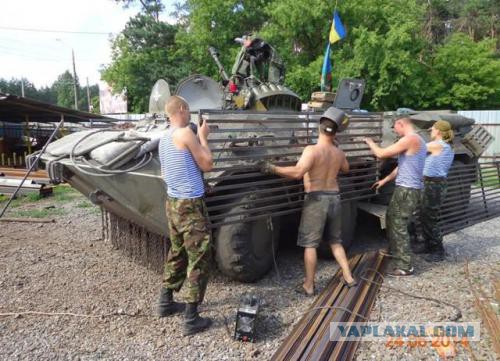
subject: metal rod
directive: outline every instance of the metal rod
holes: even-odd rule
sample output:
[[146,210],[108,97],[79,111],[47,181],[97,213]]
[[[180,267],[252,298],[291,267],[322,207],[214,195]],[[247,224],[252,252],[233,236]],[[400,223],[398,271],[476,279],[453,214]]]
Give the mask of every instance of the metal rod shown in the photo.
[[269,193],[282,191],[297,188],[304,186],[300,183],[299,184],[295,184],[288,186],[279,187],[271,188],[267,188],[259,190],[248,191],[239,193],[233,193],[225,195],[219,195],[221,196],[215,195],[213,196],[209,195],[206,199],[206,203],[213,202],[223,200],[232,199],[248,195],[255,194]]
[[283,194],[277,196],[273,196],[241,202],[241,201],[237,202],[229,203],[221,205],[211,206],[207,207],[210,212],[219,211],[225,209],[232,208],[238,206],[248,205],[252,205],[260,203],[295,197],[300,197],[306,193],[303,191],[298,191],[300,192]]
[[[256,213],[260,214],[260,212],[276,210],[284,207],[289,208],[293,206],[302,205],[304,200],[297,200],[299,201],[294,201],[281,204],[275,204],[266,206],[258,207],[251,208],[247,210],[228,214],[229,213],[225,213],[218,215],[210,216],[210,220],[216,220],[236,217],[248,215],[252,215]],[[238,219],[242,222],[246,222],[246,219]]]
[[472,219],[479,219],[485,215],[496,215],[500,214],[500,209],[495,212],[489,213],[484,210],[485,209],[474,212],[464,213],[462,216],[453,218],[445,222],[443,227],[447,227],[447,226],[456,224],[458,223],[467,224],[468,221]]
[[[456,205],[454,204],[464,203],[464,201],[468,199],[467,198],[461,197],[455,197],[455,198],[448,200],[448,198],[444,204],[443,202],[442,209],[447,210],[450,205]],[[496,192],[492,192],[487,194],[487,201],[494,199],[496,195],[500,194],[500,189]],[[477,197],[470,197],[470,202],[477,200]]]
[[245,183],[239,183],[227,185],[217,187],[213,187],[215,192],[219,192],[225,190],[231,190],[243,188],[244,189],[249,189],[249,187],[255,187],[264,185],[284,183],[297,182],[298,181],[290,179],[282,178],[277,178],[273,179],[268,179],[260,181],[249,182]]
[[[466,208],[466,209],[455,211],[451,213],[445,215],[441,217],[444,220],[448,219],[448,223],[451,219],[458,219],[472,215],[482,213],[488,213],[488,209],[480,208],[473,210]],[[495,201],[491,203],[499,203],[500,199]]]
[[[248,222],[257,220],[264,219],[271,217],[276,217],[280,216],[287,215],[299,212],[302,210],[302,206],[298,208],[292,209],[291,210],[276,212],[271,213],[273,214],[262,214],[258,216],[249,217],[244,221]],[[241,223],[241,220],[233,220],[231,221],[225,222],[221,222],[209,225],[209,228],[217,228],[223,225],[235,224],[236,223]]]

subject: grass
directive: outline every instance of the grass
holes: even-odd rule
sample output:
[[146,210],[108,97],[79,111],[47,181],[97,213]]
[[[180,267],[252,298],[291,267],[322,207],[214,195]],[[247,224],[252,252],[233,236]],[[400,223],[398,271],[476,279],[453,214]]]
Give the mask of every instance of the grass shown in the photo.
[[[13,200],[10,207],[15,208],[25,204],[32,203],[39,201],[46,198],[55,200],[57,202],[66,203],[82,196],[78,191],[66,185],[58,185],[53,187],[53,193],[47,197],[40,196],[38,193],[29,193],[25,195],[20,195]],[[7,202],[10,196],[4,195],[0,195],[0,203]]]
[[90,202],[85,200],[85,201],[80,202],[76,204],[76,207],[79,208],[86,208],[95,207],[93,206],[95,205]]
[[[10,203],[8,214],[9,217],[24,218],[49,218],[53,216],[64,215],[67,211],[60,206],[83,197],[79,192],[67,185],[58,185],[53,187],[53,194],[45,198],[36,193],[31,193],[19,196]],[[22,206],[30,204],[34,204],[45,199],[46,199],[57,205],[53,207],[43,207],[31,209],[16,209]],[[76,204],[76,207],[81,208],[89,208],[93,207],[93,204],[86,200],[82,200]],[[10,197],[10,195],[0,195],[0,207],[4,206]],[[42,203],[44,206],[46,203]],[[96,207],[98,211],[100,209]]]
[[76,198],[81,196],[81,194],[77,191],[69,186],[65,185],[58,185],[53,188],[53,196],[55,200],[61,202],[65,202],[73,200]]
[[[483,185],[486,187],[493,187],[500,188],[500,182],[498,176],[494,175],[490,175],[486,176],[483,175],[482,182],[483,180]],[[479,178],[475,184],[478,187],[482,186],[481,185]]]
[[19,210],[10,212],[9,217],[20,218],[49,218],[52,216],[56,216],[65,214],[67,212],[61,208],[44,208],[42,209]]

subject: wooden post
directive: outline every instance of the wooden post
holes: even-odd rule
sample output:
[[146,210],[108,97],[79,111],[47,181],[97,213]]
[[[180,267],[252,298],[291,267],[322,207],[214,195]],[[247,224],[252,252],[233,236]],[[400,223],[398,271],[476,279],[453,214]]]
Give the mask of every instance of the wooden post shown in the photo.
[[25,131],[26,141],[26,145],[28,150],[28,154],[31,154],[32,151],[31,146],[31,138],[30,136],[31,134],[29,126],[29,115],[26,115],[25,118],[26,124]]

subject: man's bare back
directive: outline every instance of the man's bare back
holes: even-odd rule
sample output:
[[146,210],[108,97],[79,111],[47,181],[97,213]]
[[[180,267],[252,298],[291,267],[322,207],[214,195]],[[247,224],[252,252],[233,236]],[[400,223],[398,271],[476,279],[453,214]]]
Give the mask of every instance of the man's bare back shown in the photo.
[[304,176],[303,180],[304,186],[306,192],[321,191],[337,191],[339,190],[337,178],[339,171],[348,171],[348,164],[344,153],[332,144],[319,143],[319,144],[308,146],[309,149],[303,153],[310,153],[310,157],[312,158],[312,166]]

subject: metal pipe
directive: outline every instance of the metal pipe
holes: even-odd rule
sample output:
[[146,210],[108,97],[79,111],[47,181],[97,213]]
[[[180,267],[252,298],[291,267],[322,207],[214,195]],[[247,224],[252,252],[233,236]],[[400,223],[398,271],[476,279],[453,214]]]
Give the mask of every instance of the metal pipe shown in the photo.
[[238,206],[248,205],[252,205],[265,202],[274,201],[281,199],[293,198],[294,197],[300,197],[306,193],[303,191],[298,191],[300,192],[283,194],[277,196],[273,196],[256,199],[243,202],[239,201],[240,202],[229,203],[221,205],[209,206],[207,207],[210,212],[218,211],[231,208]]
[[208,203],[222,200],[233,199],[236,197],[239,197],[253,194],[257,194],[277,192],[291,189],[303,187],[301,183],[299,184],[295,184],[288,186],[279,187],[271,188],[267,188],[259,190],[248,191],[239,193],[233,193],[225,195],[215,196],[210,195],[206,198],[206,202]]
[[[260,212],[276,210],[284,207],[289,208],[293,206],[302,205],[304,200],[297,200],[299,201],[294,201],[281,204],[275,204],[266,206],[251,208],[247,210],[228,214],[229,213],[225,213],[218,215],[210,216],[210,221],[216,220],[236,217],[240,216],[251,215],[255,213],[260,214]],[[246,219],[238,219],[242,222],[246,222]]]
[[[292,209],[291,210],[276,212],[271,213],[273,214],[262,214],[258,216],[249,217],[244,221],[248,222],[257,220],[264,219],[271,217],[276,217],[280,216],[287,215],[299,212],[302,210],[302,206],[298,208]],[[236,223],[241,223],[241,220],[234,220],[225,222],[220,222],[213,224],[209,225],[209,228],[217,228],[223,225],[235,224]]]

